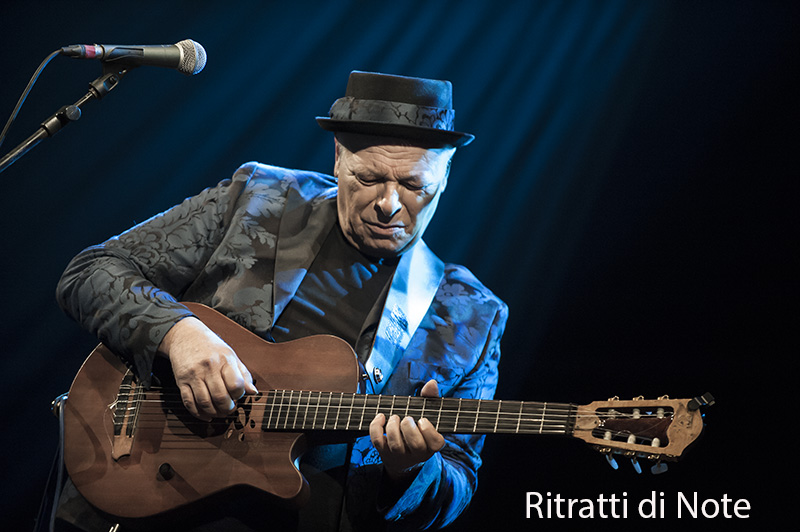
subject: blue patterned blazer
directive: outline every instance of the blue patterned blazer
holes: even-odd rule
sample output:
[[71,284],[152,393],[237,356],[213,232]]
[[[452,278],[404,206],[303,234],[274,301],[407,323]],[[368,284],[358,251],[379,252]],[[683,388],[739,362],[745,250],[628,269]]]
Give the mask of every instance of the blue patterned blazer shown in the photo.
[[[336,219],[336,182],[331,176],[249,163],[240,167],[233,177],[101,244],[84,250],[71,261],[58,285],[57,299],[65,311],[127,361],[147,383],[158,345],[173,323],[191,314],[179,301],[204,302],[266,339],[279,314],[290,301]],[[442,396],[492,399],[496,386],[501,337],[507,317],[507,307],[463,267],[442,263],[421,240],[399,260],[389,291],[370,311],[378,327],[373,341],[357,345],[369,376],[368,392],[413,396],[428,379],[437,379]],[[442,526],[452,521],[468,504],[476,487],[483,436],[447,435],[445,448],[425,463],[410,488],[382,502],[377,496],[381,473],[380,458],[367,437],[357,439],[352,450],[347,505],[352,522],[368,522],[376,516],[383,524],[405,529]]]

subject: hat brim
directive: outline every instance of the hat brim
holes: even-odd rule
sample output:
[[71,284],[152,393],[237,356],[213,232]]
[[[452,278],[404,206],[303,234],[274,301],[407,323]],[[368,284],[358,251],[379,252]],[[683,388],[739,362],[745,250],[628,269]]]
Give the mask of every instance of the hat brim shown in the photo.
[[453,147],[458,148],[466,145],[474,140],[474,135],[467,133],[409,125],[367,121],[349,121],[335,120],[325,117],[315,117],[321,128],[328,131],[366,134],[399,138],[418,141],[431,147]]

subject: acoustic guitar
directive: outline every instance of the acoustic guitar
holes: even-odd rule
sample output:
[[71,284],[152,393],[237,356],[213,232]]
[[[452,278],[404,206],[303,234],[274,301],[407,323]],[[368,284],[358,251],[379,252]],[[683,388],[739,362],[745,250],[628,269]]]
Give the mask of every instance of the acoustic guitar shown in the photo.
[[609,456],[618,454],[660,462],[677,460],[702,431],[703,421],[699,406],[709,398],[609,400],[582,405],[520,401],[409,397],[359,394],[360,366],[352,349],[345,341],[332,336],[316,336],[273,345],[208,307],[189,302],[190,310],[233,348],[251,372],[260,393],[243,397],[230,417],[209,422],[199,421],[186,411],[168,370],[153,372],[158,382],[148,388],[142,387],[123,362],[101,343],[88,357],[74,379],[63,408],[65,466],[75,486],[88,501],[103,512],[123,518],[141,518],[162,515],[204,503],[227,491],[245,489],[290,506],[300,506],[308,496],[308,486],[296,464],[306,445],[306,436],[325,436],[325,442],[340,441],[368,433],[368,425],[378,412],[429,419],[441,433],[484,434],[497,433],[563,435],[579,438]]

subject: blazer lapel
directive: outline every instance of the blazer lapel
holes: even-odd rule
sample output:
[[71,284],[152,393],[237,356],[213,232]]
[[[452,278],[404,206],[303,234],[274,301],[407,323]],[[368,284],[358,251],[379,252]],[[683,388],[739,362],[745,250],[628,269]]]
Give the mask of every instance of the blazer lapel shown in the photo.
[[427,247],[423,241],[419,241],[406,253],[400,259],[383,307],[371,354],[365,365],[368,377],[372,385],[371,393],[380,393],[430,306],[444,274],[444,263]]
[[280,223],[277,246],[274,281],[274,309],[272,323],[273,327],[279,316],[295,293],[336,220],[336,200],[335,195],[316,201],[310,202],[294,189],[289,189],[285,211]]

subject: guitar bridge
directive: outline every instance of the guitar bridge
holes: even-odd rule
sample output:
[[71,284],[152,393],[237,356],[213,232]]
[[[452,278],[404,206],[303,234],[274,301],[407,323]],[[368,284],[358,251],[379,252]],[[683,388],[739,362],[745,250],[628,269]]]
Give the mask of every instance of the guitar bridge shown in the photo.
[[116,401],[108,407],[113,410],[113,436],[111,450],[111,457],[116,461],[130,455],[133,443],[140,396],[143,389],[136,382],[132,371],[128,370],[124,376],[119,388]]

